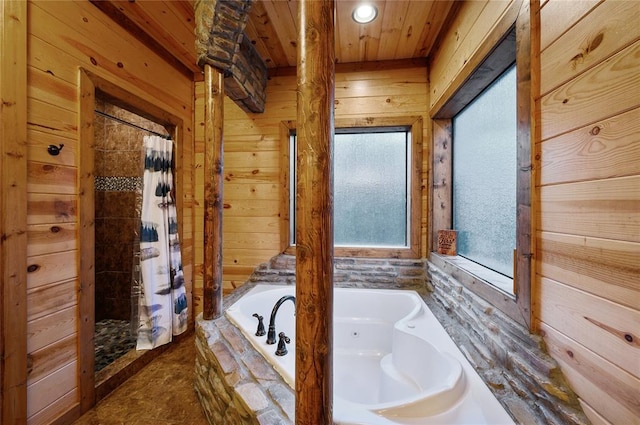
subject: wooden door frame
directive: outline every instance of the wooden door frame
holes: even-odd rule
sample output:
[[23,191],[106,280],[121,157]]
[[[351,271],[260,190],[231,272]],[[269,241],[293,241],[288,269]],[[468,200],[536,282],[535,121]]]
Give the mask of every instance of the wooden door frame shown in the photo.
[[3,1],[0,5],[0,50],[3,56],[0,62],[0,95],[2,102],[0,109],[0,307],[0,423],[21,425],[26,424],[27,406],[27,189],[27,3],[20,1]]
[[[103,77],[84,69],[79,69],[79,112],[78,116],[79,184],[78,190],[79,250],[79,294],[78,305],[79,313],[78,345],[79,389],[81,397],[80,402],[80,415],[95,405],[98,396],[104,396],[119,383],[131,375],[131,371],[121,374],[116,380],[116,384],[109,383],[107,390],[96,391],[94,367],[95,363],[94,342],[95,320],[95,241],[94,128],[96,91],[100,91],[109,102],[118,106],[173,129],[172,138],[176,142],[177,158],[182,158],[184,125],[183,120],[162,107],[155,104],[151,98],[143,98],[120,87],[115,83]],[[142,367],[163,350],[150,350],[136,360],[136,368]],[[177,195],[176,200],[179,226],[182,230],[183,216],[182,197]],[[181,173],[184,169],[180,161],[176,161],[175,187],[180,187]]]

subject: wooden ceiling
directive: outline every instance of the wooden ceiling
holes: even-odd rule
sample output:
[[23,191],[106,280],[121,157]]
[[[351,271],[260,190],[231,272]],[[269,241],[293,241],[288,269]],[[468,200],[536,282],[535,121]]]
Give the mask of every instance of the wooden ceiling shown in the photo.
[[[368,2],[378,8],[378,18],[371,23],[363,25],[352,20],[351,14],[358,1],[336,0],[336,61],[342,63],[422,58],[428,56],[442,28],[456,9],[456,0],[372,0]],[[201,73],[196,64],[195,46],[193,0],[173,1],[89,0],[146,44],[186,73]],[[290,0],[255,0],[252,7],[246,33],[270,68],[296,67],[297,12],[298,2]]]
[[[337,63],[344,63],[388,60],[427,57],[452,7],[454,0],[417,0],[407,1],[387,0],[369,1],[378,8],[378,16],[371,24],[357,24],[351,17],[353,10],[361,1],[336,0],[336,41],[335,50]],[[298,1],[260,0],[255,2],[251,9],[250,18],[245,31],[270,68],[296,66],[297,11]]]

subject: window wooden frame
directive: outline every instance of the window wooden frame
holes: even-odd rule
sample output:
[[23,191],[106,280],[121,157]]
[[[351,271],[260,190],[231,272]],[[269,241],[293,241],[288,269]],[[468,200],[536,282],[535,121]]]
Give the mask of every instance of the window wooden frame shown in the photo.
[[[370,117],[354,119],[335,119],[335,129],[364,128],[403,127],[409,128],[411,149],[410,179],[409,234],[409,246],[405,248],[334,247],[334,255],[340,257],[406,258],[420,258],[421,187],[423,123],[422,116],[410,116],[408,117],[378,118]],[[281,252],[295,256],[295,246],[290,245],[290,177],[289,173],[290,159],[290,133],[297,128],[295,121],[287,121],[280,124],[281,152],[281,190],[282,196],[280,209],[281,213]]]
[[[524,326],[531,329],[531,286],[533,270],[532,259],[534,250],[532,238],[533,228],[531,209],[532,149],[534,125],[531,90],[531,21],[529,2],[522,2],[514,22],[505,21],[513,14],[507,14],[505,19],[486,40],[500,40],[494,45],[482,45],[476,57],[471,58],[469,69],[463,71],[463,80],[449,98],[432,113],[432,157],[433,199],[430,213],[431,219],[431,250],[429,260],[457,280],[468,289],[486,300]],[[480,274],[465,265],[466,260],[459,256],[449,257],[437,254],[437,230],[452,228],[452,118],[513,64],[514,56],[516,64],[517,94],[517,189],[516,250],[514,272],[514,295],[499,290]]]

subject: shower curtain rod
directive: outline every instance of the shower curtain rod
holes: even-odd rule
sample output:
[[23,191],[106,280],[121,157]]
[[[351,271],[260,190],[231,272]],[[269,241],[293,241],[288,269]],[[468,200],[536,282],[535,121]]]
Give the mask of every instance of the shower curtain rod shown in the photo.
[[129,122],[122,119],[103,112],[96,109],[95,112],[99,115],[116,121],[120,123],[128,126],[133,127],[146,132],[159,136],[168,140],[171,140],[171,136],[167,135],[154,131],[148,129]]

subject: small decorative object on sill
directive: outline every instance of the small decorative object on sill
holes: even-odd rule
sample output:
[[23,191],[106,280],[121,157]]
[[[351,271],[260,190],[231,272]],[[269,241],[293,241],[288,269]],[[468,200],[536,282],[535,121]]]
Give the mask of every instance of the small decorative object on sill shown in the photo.
[[457,255],[457,248],[456,244],[457,236],[457,231],[453,230],[438,230],[438,235],[437,253],[440,254],[453,256]]

